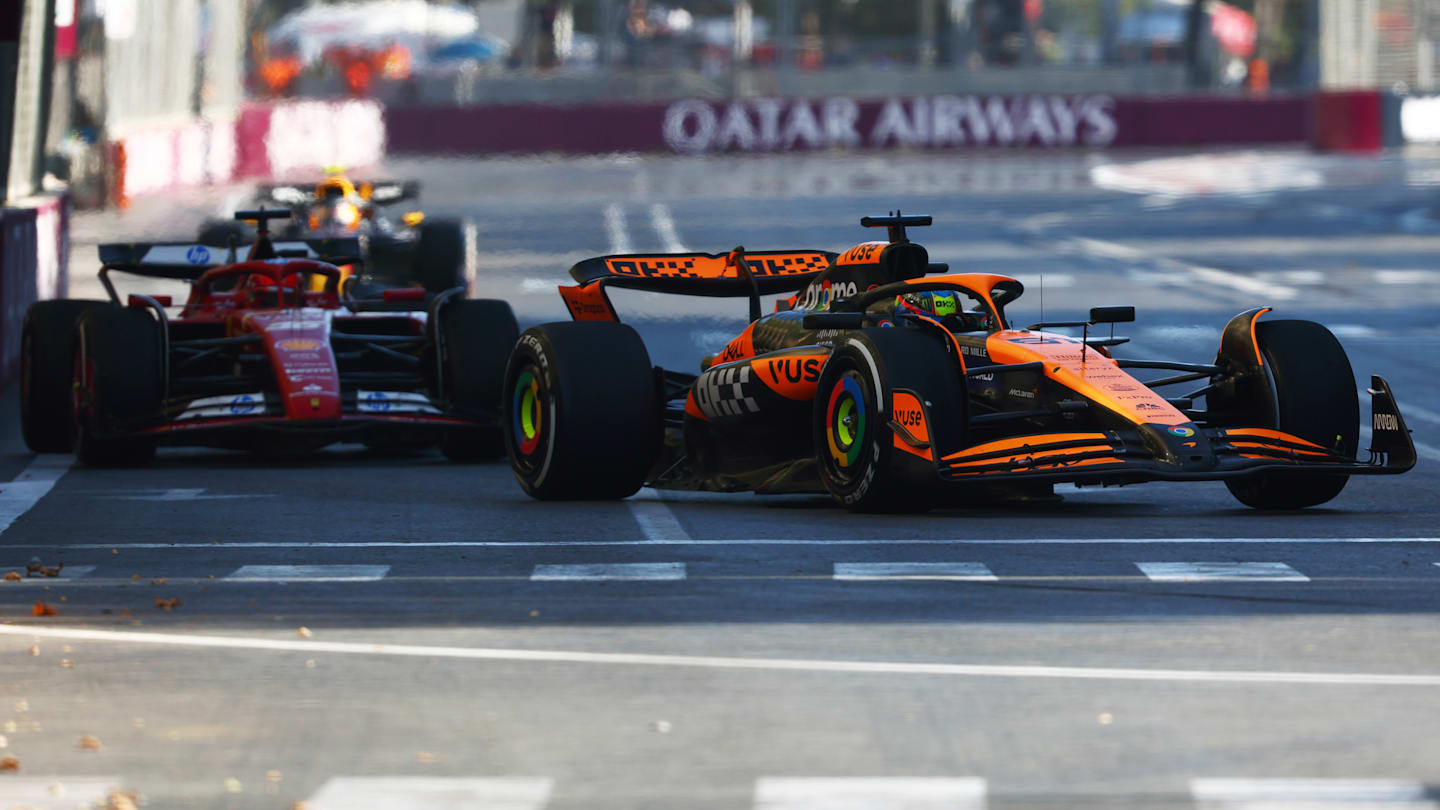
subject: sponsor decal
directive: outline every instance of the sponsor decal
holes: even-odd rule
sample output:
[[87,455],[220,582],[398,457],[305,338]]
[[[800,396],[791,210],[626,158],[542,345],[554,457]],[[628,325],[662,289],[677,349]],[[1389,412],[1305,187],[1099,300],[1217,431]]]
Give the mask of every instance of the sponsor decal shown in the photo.
[[1398,415],[1391,413],[1382,413],[1378,412],[1373,414],[1373,430],[1382,431],[1400,431],[1400,426]]
[[205,265],[210,263],[211,254],[207,247],[196,245],[189,248],[186,252],[185,256],[187,262],[193,265]]
[[1013,397],[1032,400],[1036,399],[1036,395],[1035,392],[1014,388],[1010,388],[1008,392],[1009,395]]
[[230,400],[229,407],[229,412],[234,415],[246,415],[252,413],[263,404],[263,399],[251,394],[242,394],[234,397]]
[[1161,406],[1152,402],[1138,402],[1133,406],[1138,410],[1163,410],[1165,409]]
[[530,334],[526,334],[521,337],[520,343],[530,349],[542,372],[548,372],[548,358],[542,347],[538,338]]
[[376,412],[384,412],[389,410],[391,406],[389,398],[385,392],[374,391],[370,392],[366,392],[360,401],[362,410]]
[[1184,426],[1172,426],[1166,428],[1167,432],[1175,436],[1187,438],[1195,435],[1196,431],[1192,428]]
[[694,385],[693,391],[697,405],[705,416],[712,418],[738,416],[744,413],[755,413],[759,411],[758,402],[746,391],[752,379],[749,364],[710,370],[701,375]]
[[833,282],[827,279],[817,282],[812,282],[806,289],[799,307],[807,309],[827,309],[834,300],[851,297],[858,293],[858,285],[854,282]]
[[290,338],[278,341],[275,345],[278,349],[295,352],[296,351],[313,351],[318,349],[323,345],[320,341],[307,338]]
[[773,382],[780,383],[783,379],[791,383],[808,382],[818,381],[822,363],[821,358],[815,357],[806,358],[785,358],[769,361],[769,373]]
[[323,386],[313,383],[311,383],[304,386],[302,390],[304,392],[317,392],[323,390]]
[[859,244],[847,251],[837,260],[837,264],[858,264],[871,263],[877,260],[881,251],[885,248],[885,243],[872,242]]
[[1038,95],[990,96],[944,95],[886,99],[879,107],[842,96],[820,100],[737,99],[723,105],[695,99],[676,102],[666,110],[662,127],[663,139],[671,149],[684,155],[728,150],[741,152],[893,146],[924,148],[966,146],[1104,146],[1114,141],[1119,133],[1113,98],[1103,95]]

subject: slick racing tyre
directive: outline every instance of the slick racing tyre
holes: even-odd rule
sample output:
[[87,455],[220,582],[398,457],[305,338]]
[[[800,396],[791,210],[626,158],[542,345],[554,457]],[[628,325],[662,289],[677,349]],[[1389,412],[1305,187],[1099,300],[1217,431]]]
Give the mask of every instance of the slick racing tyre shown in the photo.
[[469,300],[457,299],[444,304],[438,313],[443,388],[453,414],[485,423],[480,426],[446,432],[441,441],[441,450],[451,461],[471,461],[497,459],[505,453],[501,428],[495,422],[500,407],[506,362],[519,337],[517,322],[509,303],[498,300]]
[[[936,447],[959,446],[964,434],[967,400],[959,367],[936,335],[917,329],[873,328],[854,333],[839,344],[822,372],[814,402],[813,437],[819,475],[827,491],[842,504],[855,511],[872,512],[924,511],[936,501],[939,481],[933,459]],[[897,448],[892,396],[899,389],[926,403],[931,459],[925,459]]]
[[502,420],[505,427],[506,446],[516,478],[528,494],[544,500],[596,500],[625,498],[642,487],[658,454],[662,433],[660,394],[646,348],[637,333],[628,324],[577,322],[547,324],[527,330],[517,343],[506,372],[506,392]]
[[155,440],[148,436],[124,435],[160,417],[164,402],[160,324],[146,312],[107,305],[84,313],[78,320],[74,368],[72,445],[78,461],[93,466],[139,466],[154,460]]
[[[1255,333],[1264,364],[1268,367],[1279,412],[1276,428],[1340,452],[1344,456],[1354,458],[1358,446],[1359,406],[1353,372],[1343,347],[1328,329],[1314,321],[1259,321]],[[1297,509],[1326,503],[1338,495],[1348,481],[1348,475],[1280,471],[1226,481],[1227,488],[1243,504],[1260,509]],[[1256,425],[1274,422],[1274,414],[1256,414]]]
[[422,221],[419,230],[419,237],[415,255],[414,280],[430,293],[438,293],[456,287],[467,286],[467,259],[466,229],[460,220],[439,219]]
[[33,303],[27,310],[22,329],[20,384],[20,403],[22,434],[29,449],[38,453],[67,453],[71,451],[73,366],[76,343],[76,321],[82,314],[93,309],[111,306],[108,302],[83,300],[50,300]]

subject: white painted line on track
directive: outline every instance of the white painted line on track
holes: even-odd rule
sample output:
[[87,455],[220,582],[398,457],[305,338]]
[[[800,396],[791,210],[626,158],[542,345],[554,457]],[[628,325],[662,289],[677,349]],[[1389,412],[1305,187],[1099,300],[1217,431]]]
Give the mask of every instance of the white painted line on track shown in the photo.
[[108,550],[113,549],[140,550],[304,549],[309,548],[513,548],[616,547],[664,545],[690,546],[859,546],[882,545],[892,546],[1083,545],[1321,545],[1344,544],[1440,544],[1440,537],[1271,537],[1237,538],[1175,537],[1171,538],[1068,538],[950,539],[885,538],[816,540],[764,538],[746,539],[620,540],[450,541],[299,541],[134,543],[4,544],[1,548],[19,550]]
[[997,577],[984,564],[976,562],[889,562],[869,563],[835,562],[833,578],[838,581],[900,581],[923,580],[959,581],[996,581]]
[[1086,253],[1112,259],[1150,264],[1158,268],[1180,270],[1188,274],[1195,280],[1251,294],[1263,294],[1275,299],[1291,300],[1300,294],[1295,288],[1234,272],[1196,264],[1172,258],[1155,255],[1144,250],[1113,242],[1079,236],[1074,242]]
[[686,564],[679,562],[662,563],[577,564],[543,564],[535,566],[530,578],[534,581],[678,581],[687,579]]
[[382,580],[390,570],[390,565],[244,565],[222,579],[229,582],[368,582]]
[[756,781],[753,810],[980,810],[986,803],[986,780],[979,778],[869,777],[823,778],[763,777]]
[[626,504],[647,542],[656,543],[694,543],[693,539],[685,530],[658,491],[645,487],[636,497],[626,500]]
[[1311,779],[1279,778],[1197,778],[1190,781],[1191,795],[1201,808],[1261,810],[1358,810],[1362,808],[1397,810],[1402,807],[1411,810],[1437,807],[1423,783],[1414,780],[1321,778]]
[[43,498],[73,465],[73,456],[66,454],[38,454],[13,482],[0,484],[0,534],[8,529],[15,521]]
[[687,249],[680,238],[674,221],[667,206],[662,203],[654,203],[650,210],[653,228],[661,241],[664,252],[671,253],[685,253]]
[[1281,562],[1135,562],[1136,566],[1152,581],[1161,582],[1309,582],[1310,578]]
[[609,253],[614,254],[628,254],[634,252],[627,229],[623,207],[618,203],[612,203],[607,205],[604,211],[605,226],[610,244]]
[[1080,680],[1391,687],[1408,686],[1440,688],[1440,674],[1415,674],[1147,669],[1022,665],[935,663],[762,658],[548,650],[428,646],[122,631],[12,624],[0,626],[0,635],[199,648],[370,655],[392,657],[431,658],[733,670],[856,674]]
[[335,777],[328,780],[304,805],[309,810],[474,810],[539,810],[548,804],[553,787],[553,780],[546,778],[508,777],[488,778],[392,777]]
[[120,778],[112,776],[18,776],[8,775],[0,779],[0,808],[23,808],[27,810],[71,810],[98,806],[107,800],[110,792],[120,786]]
[[274,494],[265,493],[247,494],[205,494],[206,488],[172,488],[170,489],[136,490],[115,494],[93,494],[89,496],[101,499],[109,499],[166,502],[206,500],[227,500],[274,497]]

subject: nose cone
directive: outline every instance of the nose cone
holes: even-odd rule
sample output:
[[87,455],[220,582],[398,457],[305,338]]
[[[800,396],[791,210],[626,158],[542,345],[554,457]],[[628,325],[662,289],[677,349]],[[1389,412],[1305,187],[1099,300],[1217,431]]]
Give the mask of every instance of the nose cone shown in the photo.
[[1178,425],[1141,424],[1138,428],[1142,439],[1157,461],[1174,466],[1184,471],[1200,471],[1212,469],[1216,466],[1216,457],[1210,441],[1192,422]]

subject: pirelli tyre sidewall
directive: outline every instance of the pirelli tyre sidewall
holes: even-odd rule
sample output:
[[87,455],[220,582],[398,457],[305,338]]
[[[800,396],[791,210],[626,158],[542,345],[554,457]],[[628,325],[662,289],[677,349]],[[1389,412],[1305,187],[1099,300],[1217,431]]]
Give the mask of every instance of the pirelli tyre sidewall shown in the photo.
[[[891,426],[892,395],[897,389],[912,392],[925,402],[932,435],[951,435],[963,430],[966,414],[962,382],[954,363],[937,336],[921,330],[876,328],[858,331],[839,341],[820,378],[815,397],[812,430],[818,471],[822,484],[835,499],[852,510],[873,512],[922,511],[938,501],[940,484],[934,463],[895,448],[896,433]],[[942,423],[950,423],[945,430],[937,430]]]
[[616,323],[557,323],[533,327],[522,334],[508,362],[502,396],[502,424],[513,471],[522,488],[533,497],[549,500],[599,500],[623,498],[635,493],[644,484],[658,454],[662,428],[659,392],[645,345],[631,327]]

